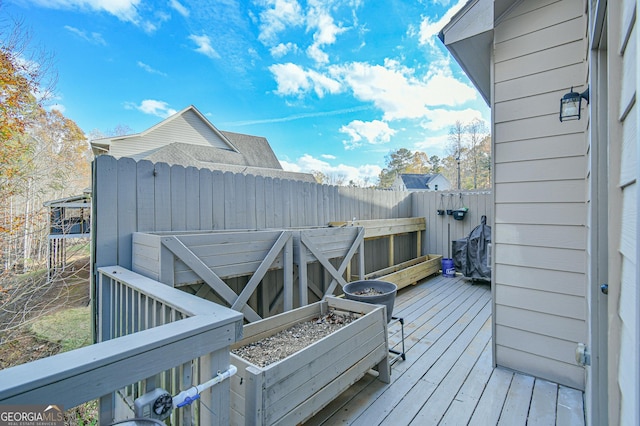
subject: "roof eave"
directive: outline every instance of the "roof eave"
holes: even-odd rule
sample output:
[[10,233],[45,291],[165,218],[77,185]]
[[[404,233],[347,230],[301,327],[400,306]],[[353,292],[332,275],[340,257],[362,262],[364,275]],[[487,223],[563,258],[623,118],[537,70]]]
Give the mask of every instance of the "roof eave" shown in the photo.
[[494,0],[470,0],[451,20],[440,32],[438,36],[441,41],[460,65],[488,105],[490,105],[491,93],[491,79],[490,66],[491,48],[493,40],[494,14]]

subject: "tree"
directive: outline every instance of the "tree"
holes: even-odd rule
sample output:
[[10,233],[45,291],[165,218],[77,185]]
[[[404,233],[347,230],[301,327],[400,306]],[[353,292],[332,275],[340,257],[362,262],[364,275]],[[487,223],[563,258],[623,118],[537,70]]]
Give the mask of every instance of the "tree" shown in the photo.
[[312,170],[311,172],[317,184],[324,184],[328,182],[329,178],[326,174],[321,171],[316,170]]
[[33,257],[40,259],[46,251],[48,217],[42,202],[51,199],[69,196],[89,185],[89,150],[83,133],[76,124],[57,111],[47,112],[42,105],[51,94],[57,77],[51,70],[52,56],[40,50],[30,49],[30,36],[19,21],[7,22],[6,18],[0,22],[0,195],[3,201],[0,205],[0,256],[5,270],[23,270],[28,268],[28,261]]
[[417,151],[415,153],[405,148],[401,148],[391,152],[386,156],[387,165],[380,173],[378,187],[383,188],[390,188],[397,175],[410,173],[423,174],[430,173],[432,169],[430,159],[426,153]]
[[430,162],[430,160],[426,153],[418,151],[416,151],[413,156],[411,164],[407,171],[411,173],[420,174],[425,174],[430,173],[432,168]]
[[[441,173],[452,183],[454,188],[460,189],[474,189],[489,188],[491,184],[491,139],[487,132],[484,122],[476,119],[466,124],[458,121],[450,127],[449,136],[448,154],[437,167],[441,167]],[[432,165],[436,163],[434,158]]]
[[30,33],[24,29],[22,21],[11,20],[5,17],[0,22],[0,139],[3,143],[11,138],[24,132],[28,122],[51,94],[58,76],[52,70],[53,56],[41,49],[32,49],[30,45],[31,37]]
[[473,190],[478,188],[479,169],[480,163],[480,145],[486,134],[486,128],[484,122],[478,119],[475,119],[465,126],[465,129],[468,136],[469,144],[469,150],[473,181]]
[[436,155],[432,155],[434,156],[429,157],[429,162],[431,166],[431,173],[442,173],[442,166],[441,164],[442,160]]
[[461,189],[461,163],[463,160],[463,147],[464,127],[462,123],[458,120],[452,125],[449,131],[449,137],[450,149],[456,163],[455,187],[459,190]]

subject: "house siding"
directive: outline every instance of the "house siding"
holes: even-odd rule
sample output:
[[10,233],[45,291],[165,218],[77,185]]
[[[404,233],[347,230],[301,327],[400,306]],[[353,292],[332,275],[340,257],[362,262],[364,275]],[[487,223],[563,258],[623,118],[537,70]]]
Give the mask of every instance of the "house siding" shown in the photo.
[[188,110],[170,121],[138,137],[112,141],[109,154],[117,158],[128,157],[139,160],[168,144],[175,142],[185,143],[194,145],[209,146],[222,149],[231,149],[231,147],[217,134],[192,110]]
[[609,23],[610,37],[610,49],[614,51],[612,57],[614,74],[610,78],[620,82],[620,94],[616,104],[609,105],[612,111],[612,126],[617,126],[617,132],[621,137],[610,139],[615,157],[610,160],[619,164],[619,172],[610,186],[610,191],[615,191],[620,206],[610,211],[610,219],[620,223],[619,232],[611,255],[617,256],[620,265],[619,280],[619,296],[609,302],[610,312],[618,315],[614,320],[614,329],[619,327],[620,339],[620,348],[618,353],[610,353],[610,357],[614,357],[614,367],[617,371],[610,371],[610,375],[615,378],[620,393],[619,414],[619,423],[623,425],[635,425],[640,423],[640,415],[638,411],[638,402],[640,398],[639,380],[640,370],[638,355],[638,324],[639,318],[638,287],[639,283],[638,270],[638,184],[638,107],[635,99],[638,81],[637,34],[636,20],[637,4],[636,0],[626,0],[617,5],[610,4],[613,23]]
[[585,371],[574,361],[577,343],[586,342],[586,317],[588,202],[588,141],[586,133],[588,119],[560,123],[558,119],[559,99],[572,86],[581,91],[586,87],[588,75],[585,8],[582,0],[547,1],[540,0],[520,3],[495,25],[494,40],[493,99],[494,123],[493,136],[495,165],[494,172],[495,219],[493,232],[494,248],[495,360],[497,364],[579,389],[585,389]]

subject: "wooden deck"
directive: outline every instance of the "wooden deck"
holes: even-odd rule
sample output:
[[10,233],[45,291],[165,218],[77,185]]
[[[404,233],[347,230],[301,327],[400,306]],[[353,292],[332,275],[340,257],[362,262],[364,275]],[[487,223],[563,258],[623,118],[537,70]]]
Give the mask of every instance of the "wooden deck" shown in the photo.
[[[497,425],[584,425],[583,392],[501,368],[491,368],[491,293],[489,284],[473,283],[461,277],[449,278],[437,276],[418,285],[399,290],[393,315],[404,318],[405,330],[406,359],[395,362],[392,369],[391,384],[387,385],[368,375],[356,383],[305,424],[310,425],[350,424],[355,425]],[[398,324],[390,326],[390,342],[397,344],[400,340]]]

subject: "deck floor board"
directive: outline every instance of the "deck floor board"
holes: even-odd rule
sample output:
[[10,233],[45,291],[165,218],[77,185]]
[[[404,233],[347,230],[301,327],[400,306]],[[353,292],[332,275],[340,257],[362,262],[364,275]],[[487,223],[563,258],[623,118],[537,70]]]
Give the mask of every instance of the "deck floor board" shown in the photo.
[[[380,425],[439,425],[558,424],[584,424],[584,412],[582,392],[501,368],[493,368],[491,350],[491,290],[488,284],[471,282],[461,277],[451,278],[437,276],[398,291],[393,316],[404,318],[406,360],[399,360],[392,365],[391,384],[386,385],[370,375],[365,376],[304,424],[311,425],[345,424],[369,426]],[[390,346],[400,348],[400,325],[396,322],[389,325]]]

